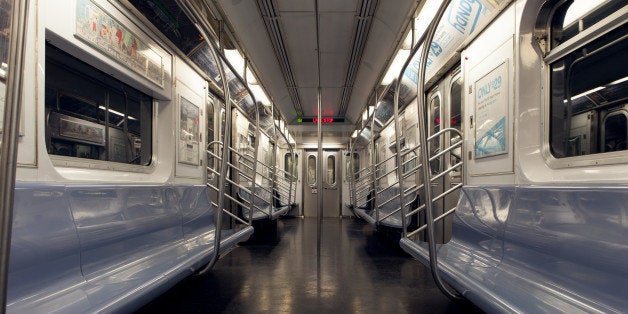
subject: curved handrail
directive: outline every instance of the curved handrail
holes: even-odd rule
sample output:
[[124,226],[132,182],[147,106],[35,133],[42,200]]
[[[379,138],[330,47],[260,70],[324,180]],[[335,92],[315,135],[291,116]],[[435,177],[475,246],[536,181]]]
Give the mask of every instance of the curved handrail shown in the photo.
[[[218,64],[218,68],[222,79],[225,104],[225,125],[222,155],[220,165],[220,176],[218,180],[219,189],[218,194],[218,207],[216,213],[216,228],[214,242],[214,253],[209,263],[202,269],[198,273],[202,275],[212,269],[219,257],[222,225],[222,216],[225,200],[225,191],[229,152],[226,148],[231,146],[232,108],[228,83],[224,66],[226,65],[240,82],[245,82],[237,72],[220,51],[220,49],[207,33],[207,29],[211,29],[207,22],[199,17],[201,16],[199,8],[192,2],[181,0],[175,0],[177,4],[186,14],[189,18],[202,27],[198,27],[200,33],[205,37],[210,45],[210,50]],[[258,104],[252,92],[249,88],[247,84],[243,84],[255,104]],[[256,126],[259,133],[259,111],[256,109]],[[249,224],[252,220],[252,210],[250,210]],[[259,140],[255,143],[259,146]],[[255,180],[253,180],[253,187],[255,184]],[[257,146],[254,151],[257,153]]]
[[[426,138],[426,126],[423,118],[425,115],[425,102],[424,87],[427,60],[429,49],[428,45],[432,40],[436,31],[437,26],[451,0],[444,0],[426,33],[426,38],[424,42],[425,46],[421,53],[419,69],[419,75],[417,93],[417,97],[419,121],[419,130],[421,138]],[[432,201],[426,203],[426,214],[430,264],[431,271],[434,279],[439,289],[450,298],[454,300],[460,300],[462,297],[456,291],[449,288],[442,280],[438,271],[438,264],[434,231],[434,221],[432,207]],[[422,149],[421,157],[423,166],[429,164],[427,153],[427,144]],[[422,170],[424,179],[430,178],[430,167],[424,166]],[[426,183],[424,189],[429,199],[431,196],[431,184]]]
[[[435,15],[427,29],[422,35],[408,57],[402,68],[396,81],[394,104],[395,115],[397,116],[398,110],[400,87],[404,73],[410,62],[417,52],[419,48],[424,47],[421,52],[417,86],[417,96],[419,135],[419,139],[427,139],[427,133],[424,119],[425,115],[425,99],[424,90],[426,66],[429,49],[429,44],[433,38],[437,27],[451,0],[444,0]],[[425,204],[426,208],[429,255],[431,272],[436,284],[441,291],[450,298],[454,300],[458,300],[462,297],[456,292],[449,289],[441,279],[438,270],[434,233],[434,225],[431,197],[431,184],[424,184],[424,190],[428,200]],[[429,165],[429,160],[427,153],[427,145],[421,145],[421,159],[423,165]],[[430,170],[427,166],[422,166],[423,178],[423,182],[429,182]],[[402,215],[402,223],[404,236],[406,236],[408,223],[404,213]],[[395,122],[396,130],[397,135],[400,131],[397,122]],[[399,166],[398,173],[400,179],[402,170]],[[400,197],[403,197],[403,187],[401,190]],[[397,148],[399,152],[399,141],[397,141]]]

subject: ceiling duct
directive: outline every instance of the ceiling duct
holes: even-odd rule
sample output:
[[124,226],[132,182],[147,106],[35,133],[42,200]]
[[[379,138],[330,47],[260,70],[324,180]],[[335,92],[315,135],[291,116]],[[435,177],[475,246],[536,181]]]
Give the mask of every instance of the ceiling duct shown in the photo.
[[291,99],[298,117],[303,115],[303,110],[297,85],[295,81],[287,50],[283,38],[280,26],[278,21],[279,17],[276,12],[275,7],[276,7],[273,0],[258,0],[257,4],[264,21],[265,26],[272,43],[273,48],[279,64]]
[[339,116],[345,116],[348,104],[353,88],[353,86],[362,57],[372,22],[372,19],[375,12],[378,0],[362,0],[358,16],[356,16],[354,39],[348,66],[347,72],[343,86],[343,90],[340,100]]

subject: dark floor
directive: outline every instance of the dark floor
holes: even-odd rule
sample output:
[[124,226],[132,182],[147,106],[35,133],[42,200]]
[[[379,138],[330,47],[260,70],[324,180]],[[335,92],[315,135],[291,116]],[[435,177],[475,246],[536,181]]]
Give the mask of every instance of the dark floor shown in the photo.
[[441,313],[478,312],[473,306],[457,304],[446,298],[434,284],[429,270],[403,252],[395,242],[374,232],[371,226],[355,219],[323,219],[320,259],[317,255],[316,219],[289,218],[278,221],[279,241],[247,243],[220,259],[211,272],[205,275],[188,278],[160,297],[139,310],[138,313],[217,313],[224,312],[247,313],[295,313],[350,313]]

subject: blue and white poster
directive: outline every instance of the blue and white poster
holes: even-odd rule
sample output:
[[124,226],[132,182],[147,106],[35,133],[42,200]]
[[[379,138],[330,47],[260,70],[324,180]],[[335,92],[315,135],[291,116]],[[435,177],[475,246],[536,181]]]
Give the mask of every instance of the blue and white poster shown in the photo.
[[475,133],[475,158],[479,158],[503,154],[508,152],[507,134],[508,94],[508,59],[475,82],[475,117],[476,122]]

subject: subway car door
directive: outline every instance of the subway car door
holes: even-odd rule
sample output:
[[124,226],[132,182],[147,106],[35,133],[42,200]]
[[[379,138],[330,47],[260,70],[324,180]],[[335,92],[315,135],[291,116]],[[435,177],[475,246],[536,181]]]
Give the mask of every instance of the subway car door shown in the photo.
[[317,217],[317,196],[318,192],[317,187],[317,151],[312,151],[306,150],[304,156],[305,156],[303,164],[303,172],[305,176],[305,181],[303,185],[303,215],[306,217]]
[[340,204],[341,180],[339,180],[340,151],[336,150],[325,150],[323,153],[323,167],[324,171],[323,192],[323,217],[340,217]]
[[306,175],[306,181],[304,185],[303,195],[304,217],[317,217],[317,193],[323,193],[323,217],[340,217],[340,199],[341,183],[338,179],[339,151],[324,150],[323,155],[323,179],[323,191],[318,191],[317,185],[318,181],[317,174],[317,161],[318,155],[316,150],[311,151],[307,150],[305,152],[304,172]]

